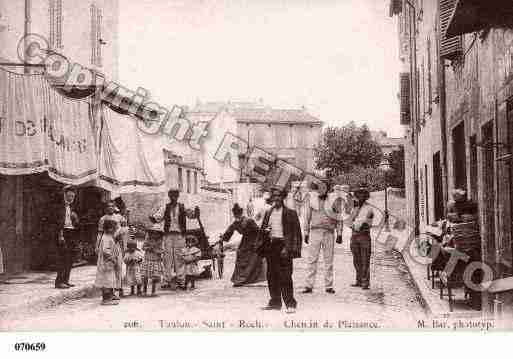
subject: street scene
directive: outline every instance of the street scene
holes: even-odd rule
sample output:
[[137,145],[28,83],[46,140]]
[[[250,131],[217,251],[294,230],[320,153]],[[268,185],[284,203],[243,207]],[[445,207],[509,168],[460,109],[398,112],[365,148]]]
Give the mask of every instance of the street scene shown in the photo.
[[0,332],[33,331],[353,331],[496,331],[513,329],[513,171],[511,166],[513,133],[513,6],[510,1],[406,0],[322,1],[229,1],[17,0],[0,2]]

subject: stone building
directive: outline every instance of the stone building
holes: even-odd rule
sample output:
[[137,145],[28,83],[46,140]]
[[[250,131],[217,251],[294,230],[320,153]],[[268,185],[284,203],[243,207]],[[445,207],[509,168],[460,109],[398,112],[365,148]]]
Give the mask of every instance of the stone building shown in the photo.
[[373,140],[377,142],[381,149],[384,156],[391,156],[392,152],[399,151],[403,146],[404,138],[398,137],[389,137],[385,131],[371,131],[371,135]]
[[[61,179],[67,175],[48,163],[48,156],[44,162],[27,162],[13,154],[9,160],[9,153],[19,150],[15,144],[25,142],[31,150],[24,153],[28,156],[43,158],[39,151],[45,137],[53,141],[51,161],[61,157],[54,155],[65,146],[68,158],[75,156],[76,162],[83,157],[88,164],[97,168],[92,155],[86,154],[94,151],[93,137],[87,128],[89,123],[87,112],[68,113],[56,111],[57,115],[49,119],[31,111],[38,108],[49,97],[35,96],[42,90],[58,102],[55,108],[63,109],[78,108],[55,96],[53,84],[49,85],[41,75],[43,67],[29,67],[24,64],[29,58],[19,56],[24,35],[31,34],[43,42],[39,50],[44,50],[46,55],[61,54],[72,63],[77,63],[110,79],[118,80],[118,0],[76,1],[50,0],[0,1],[0,73],[3,83],[0,98],[0,142],[3,154],[7,153],[7,161],[0,162],[0,241],[6,274],[32,269],[51,266],[53,260],[51,254],[57,233],[51,224],[51,217],[54,211],[52,205],[62,200],[62,187],[69,182],[56,180],[48,176],[49,171]],[[108,193],[95,186],[88,173],[82,173],[80,177],[69,176],[71,182],[76,181],[81,183],[76,202],[85,216],[99,207]],[[65,115],[67,127],[58,129],[59,139],[55,138],[51,128],[47,132],[46,121],[61,121]],[[14,97],[5,83],[19,83],[25,81]],[[87,147],[74,146],[78,138],[87,138]],[[23,94],[34,101],[29,105],[25,104]],[[13,121],[17,126],[15,132],[11,132]],[[30,126],[41,121],[43,126]],[[97,228],[97,223],[91,223],[91,228]],[[17,100],[14,110],[10,104]]]
[[406,145],[406,175],[409,222],[419,233],[429,223],[444,217],[451,191],[456,188],[465,189],[471,199],[478,204],[481,239],[482,259],[493,271],[493,278],[499,281],[483,293],[483,312],[513,312],[512,260],[513,242],[511,237],[513,209],[511,203],[513,174],[511,167],[513,134],[511,125],[513,104],[513,27],[510,19],[513,9],[511,1],[477,1],[433,0],[415,1],[391,0],[390,5],[391,15],[397,15],[401,60],[404,68],[401,74],[401,120],[408,130]]

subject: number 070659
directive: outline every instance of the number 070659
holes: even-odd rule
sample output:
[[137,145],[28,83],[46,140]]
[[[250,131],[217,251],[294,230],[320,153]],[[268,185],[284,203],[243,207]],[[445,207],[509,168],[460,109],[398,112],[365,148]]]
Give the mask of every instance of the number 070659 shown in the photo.
[[42,343],[34,343],[18,342],[20,343],[15,343],[14,346],[15,351],[43,351],[47,348],[46,347],[45,343],[41,342]]

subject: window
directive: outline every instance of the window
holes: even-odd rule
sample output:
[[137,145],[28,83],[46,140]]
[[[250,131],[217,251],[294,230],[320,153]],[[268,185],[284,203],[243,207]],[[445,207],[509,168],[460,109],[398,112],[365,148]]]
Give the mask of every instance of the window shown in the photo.
[[400,121],[401,125],[409,125],[410,121],[410,74],[405,72],[400,74]]
[[190,170],[187,170],[186,174],[187,178],[186,177],[187,183],[187,193],[191,193],[191,178],[190,174],[191,176]]
[[432,68],[431,39],[429,36],[427,39],[427,93],[427,102],[428,100],[427,107],[427,111],[430,116],[432,113],[433,94],[432,81]]
[[426,86],[425,61],[423,58],[421,66],[421,77],[420,82],[421,80],[421,87],[422,95],[421,102],[422,100],[421,107],[422,111],[420,120],[421,124],[421,125],[425,125],[425,116],[427,112],[426,95]]
[[183,172],[182,168],[178,168],[178,186],[181,193],[183,190]]
[[198,174],[195,170],[194,175],[194,194],[197,194],[198,192]]
[[461,36],[449,37],[446,36],[446,32],[453,12],[455,8],[457,1],[455,0],[438,0],[439,12],[439,23],[440,45],[440,57],[450,60],[456,60],[460,58],[462,54],[463,50],[462,45],[462,40]]
[[63,18],[62,13],[62,0],[49,0],[49,37],[50,47],[53,49],[63,49],[62,36],[62,22]]
[[478,198],[478,166],[477,159],[478,161],[477,150],[477,144],[476,135],[473,135],[470,139],[469,143],[470,149],[470,189],[469,198],[477,202]]
[[419,203],[420,209],[419,207],[421,219],[424,223],[425,219],[425,205],[424,184],[424,172],[423,168],[420,168],[419,175]]
[[90,33],[91,41],[91,64],[101,67],[102,65],[102,48],[101,50],[102,42],[102,12],[100,8],[93,4],[91,6],[91,35]]

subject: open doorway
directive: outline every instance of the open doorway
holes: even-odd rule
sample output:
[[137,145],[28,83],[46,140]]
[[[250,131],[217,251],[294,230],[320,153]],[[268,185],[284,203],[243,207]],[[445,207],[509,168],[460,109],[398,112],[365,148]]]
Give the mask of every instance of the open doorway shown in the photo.
[[453,162],[454,178],[454,187],[460,189],[467,190],[467,180],[466,157],[465,134],[464,120],[462,121],[452,131]]

